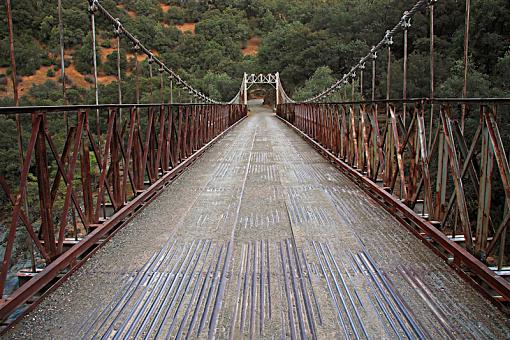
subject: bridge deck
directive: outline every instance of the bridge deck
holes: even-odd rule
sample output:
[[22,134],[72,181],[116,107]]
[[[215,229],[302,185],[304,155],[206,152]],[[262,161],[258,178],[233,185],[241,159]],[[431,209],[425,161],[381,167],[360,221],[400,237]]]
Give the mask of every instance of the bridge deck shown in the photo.
[[65,284],[52,294],[7,336],[11,337],[62,338],[166,337],[177,338],[191,336],[237,339],[242,336],[260,338],[295,338],[315,336],[319,338],[394,338],[398,337],[457,338],[501,338],[509,335],[509,324],[507,318],[464,282],[445,264],[395,220],[274,116],[258,108],[256,113],[245,120],[199,160],[126,228],[121,231]]

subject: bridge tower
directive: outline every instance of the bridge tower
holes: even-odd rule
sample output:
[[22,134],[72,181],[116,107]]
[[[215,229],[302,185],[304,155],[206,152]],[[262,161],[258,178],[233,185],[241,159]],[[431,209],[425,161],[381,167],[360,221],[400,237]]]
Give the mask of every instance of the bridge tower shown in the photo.
[[244,73],[243,81],[241,89],[242,99],[242,104],[246,105],[248,100],[248,92],[250,88],[254,85],[259,84],[269,84],[275,89],[276,93],[276,103],[277,105],[281,103],[281,87],[279,74],[278,72],[273,74],[250,74]]

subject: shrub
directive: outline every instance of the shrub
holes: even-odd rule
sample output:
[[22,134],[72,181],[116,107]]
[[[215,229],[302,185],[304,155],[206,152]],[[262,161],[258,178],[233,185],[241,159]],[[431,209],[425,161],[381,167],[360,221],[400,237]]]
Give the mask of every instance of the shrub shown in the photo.
[[111,44],[110,40],[103,40],[101,44],[101,47],[106,48],[111,48]]

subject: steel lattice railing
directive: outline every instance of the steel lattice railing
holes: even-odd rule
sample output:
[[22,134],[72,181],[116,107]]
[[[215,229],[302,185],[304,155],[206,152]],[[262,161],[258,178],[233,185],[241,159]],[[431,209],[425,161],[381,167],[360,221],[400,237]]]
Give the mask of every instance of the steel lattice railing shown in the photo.
[[[248,114],[246,106],[234,103],[222,103],[208,96],[184,80],[151,49],[135,36],[97,0],[87,0],[93,40],[91,45],[95,95],[95,105],[48,107],[22,107],[0,108],[0,117],[16,120],[16,135],[12,135],[12,144],[19,147],[19,172],[0,171],[0,199],[4,202],[3,213],[9,216],[3,235],[5,239],[0,278],[0,296],[5,297],[0,303],[0,320],[4,320],[17,308],[38,292],[42,292],[61,275],[68,276],[106,240],[160,192],[163,187],[180,173],[214,142]],[[117,64],[118,104],[99,105],[101,97],[99,93],[96,32],[96,19],[99,15],[108,25],[102,29],[111,30],[116,39]],[[121,61],[121,38],[131,46],[134,56],[135,104],[123,104]],[[14,275],[17,262],[16,245],[24,237],[27,241],[27,253],[31,258],[31,268],[22,275],[31,279],[16,290],[7,286],[8,279]],[[150,79],[154,77],[154,65],[159,73],[159,96],[153,93],[152,85],[147,89],[143,89],[141,83],[142,73],[140,60],[147,58]],[[58,4],[62,76],[63,103],[67,105],[62,12],[62,4],[59,0]],[[6,1],[9,30],[12,77],[16,80],[16,67],[10,1]],[[140,104],[142,90],[149,91],[152,104]],[[18,89],[14,80],[13,85],[14,105],[19,106]],[[180,104],[183,98],[191,100],[191,104]],[[66,131],[55,131],[55,126]],[[165,90],[170,90],[166,99]]]
[[[0,108],[0,115],[19,115],[25,120],[31,120],[30,131],[25,141],[24,158],[19,180],[14,187],[0,174],[0,187],[10,203],[11,210],[0,277],[0,292],[3,294],[13,256],[13,249],[16,238],[26,231],[35,249],[32,257],[41,259],[45,267],[43,271],[18,289],[0,304],[0,319],[4,319],[18,306],[42,289],[64,270],[74,270],[77,264],[104,239],[126,222],[132,215],[149,201],[171,180],[193,161],[215,140],[246,116],[246,106],[240,105],[206,104],[153,105],[115,105],[51,107]],[[63,126],[63,112],[67,113],[69,125],[62,148],[58,148],[51,126]],[[26,190],[31,173],[35,178],[38,190]],[[29,210],[31,215],[40,216],[40,225],[37,229],[29,218]],[[26,206],[22,203],[26,201],[39,202],[39,206]],[[101,117],[100,126],[94,126],[97,111]],[[55,167],[57,172],[53,173],[49,169]]]
[[[418,0],[367,54],[342,77],[328,88],[300,103],[296,103],[285,92],[278,74],[258,81],[275,83],[278,116],[293,127],[387,208],[405,225],[464,275],[477,277],[476,287],[505,301],[510,300],[510,285],[496,273],[504,274],[509,261],[506,241],[507,225],[510,219],[510,169],[504,146],[510,142],[505,134],[510,105],[510,99],[435,99],[434,0]],[[18,307],[50,284],[60,275],[68,276],[101,244],[110,237],[212,143],[247,115],[247,106],[235,104],[248,101],[248,83],[246,75],[236,96],[228,104],[220,103],[189,84],[128,30],[97,0],[88,0],[91,23],[96,105],[77,106],[0,108],[0,115],[16,116],[17,135],[11,142],[19,146],[20,162],[19,179],[0,177],[0,191],[7,202],[10,219],[5,232],[6,244],[0,276],[0,293],[6,294],[5,284],[12,264],[15,239],[25,232],[32,248],[33,278],[0,302],[0,319],[4,319]],[[430,51],[430,98],[407,99],[408,39],[413,15],[428,10]],[[117,79],[119,104],[99,105],[95,16],[101,16],[115,35],[118,55]],[[120,68],[120,39],[128,41],[135,55],[136,104],[122,104],[122,76]],[[154,77],[153,66],[158,65],[160,98],[156,99],[150,88],[151,100],[159,104],[139,104],[141,69],[137,56],[147,57],[150,78]],[[391,100],[393,42],[401,32],[403,40],[402,100]],[[377,58],[385,49],[387,53],[385,100],[376,100]],[[6,0],[7,8],[14,103],[19,104],[10,2]],[[466,1],[466,30],[464,40],[464,84],[462,96],[467,97],[469,25],[470,2]],[[61,5],[58,1],[62,72],[63,103],[67,103]],[[318,103],[343,89],[347,98],[347,85],[351,86],[352,102]],[[209,104],[174,104],[174,85],[192,99]],[[371,65],[371,93],[363,86],[367,63]],[[57,144],[54,126],[67,127],[64,141]],[[36,276],[35,260],[45,268]],[[354,102],[355,94],[373,99]],[[28,189],[29,184],[37,185],[37,191]],[[170,93],[169,99],[164,97],[167,86]],[[38,202],[30,207],[26,202]]]
[[[510,298],[510,285],[485,265],[482,261],[500,271],[507,267],[509,254],[505,236],[509,220],[510,184],[510,169],[503,141],[510,142],[507,137],[502,137],[499,126],[505,127],[510,108],[510,99],[414,99],[406,101],[400,100],[317,104],[307,103],[278,105],[278,116],[293,126],[325,152],[372,195],[382,199],[387,208],[406,224],[414,228],[415,233],[440,252],[443,257],[460,269],[466,268],[479,278],[506,301]],[[462,132],[459,122],[464,110],[471,126]],[[408,125],[404,124],[405,111],[408,116]],[[434,105],[439,109],[435,112],[431,109]],[[494,209],[495,204],[503,209]]]

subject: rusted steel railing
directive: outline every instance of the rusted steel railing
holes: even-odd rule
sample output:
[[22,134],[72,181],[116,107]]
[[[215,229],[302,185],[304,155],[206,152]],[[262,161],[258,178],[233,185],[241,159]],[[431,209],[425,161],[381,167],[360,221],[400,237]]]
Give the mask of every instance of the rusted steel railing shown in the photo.
[[[506,300],[510,298],[509,284],[495,273],[504,274],[509,261],[509,253],[506,238],[509,219],[510,185],[510,169],[504,145],[510,145],[510,128],[509,121],[510,99],[412,99],[408,100],[385,100],[369,102],[281,104],[277,110],[278,116],[293,126],[344,169],[353,178],[364,186],[371,194],[383,199],[390,211],[400,214],[402,221],[413,226],[417,235],[429,243],[452,264],[477,276],[492,289],[492,293]],[[465,113],[465,126],[463,131],[459,121]]]
[[[16,308],[63,273],[72,270],[88,253],[156,195],[163,186],[180,172],[222,134],[246,116],[246,106],[215,104],[150,104],[146,105],[118,105],[0,108],[1,119],[19,115],[24,126],[24,150],[21,170],[14,174],[0,168],[0,196],[4,216],[8,215],[4,235],[5,244],[0,277],[0,292],[4,298],[0,303],[0,319],[4,319]],[[6,280],[13,275],[12,265],[16,262],[14,250],[16,239],[22,237],[28,238],[32,251],[33,269],[43,270],[6,298]],[[16,145],[16,136],[14,132],[12,144]],[[63,121],[64,112],[69,126]],[[97,127],[96,116],[101,118]]]

